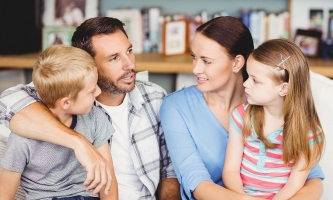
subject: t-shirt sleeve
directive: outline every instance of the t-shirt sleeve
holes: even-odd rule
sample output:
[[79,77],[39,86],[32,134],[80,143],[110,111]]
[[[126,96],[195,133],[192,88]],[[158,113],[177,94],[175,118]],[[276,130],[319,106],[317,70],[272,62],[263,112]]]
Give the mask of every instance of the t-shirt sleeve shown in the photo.
[[[309,145],[311,146],[315,144],[316,142],[314,135],[312,130],[310,130],[308,131],[308,135]],[[318,141],[322,141],[322,138],[323,130],[321,129],[322,128],[318,126],[316,130],[316,133]]]
[[9,123],[13,116],[21,110],[27,106],[37,101],[40,101],[40,98],[35,89],[33,83],[29,83],[31,84],[25,85],[20,84],[18,85],[10,88],[1,93],[0,100],[0,123],[1,123],[5,124],[9,129]]
[[248,107],[248,104],[242,104],[240,105],[234,109],[230,117],[230,123],[231,125],[237,133],[242,134],[242,130],[244,125],[244,120],[246,112],[246,108]]
[[307,180],[311,179],[312,178],[319,178],[323,180],[325,177],[323,172],[321,168],[317,163],[311,170],[307,178]]
[[1,166],[8,170],[16,172],[21,173],[24,171],[25,167],[29,161],[30,156],[29,139],[20,136],[14,133],[10,133],[7,144],[5,153],[1,161]]
[[106,113],[104,112],[99,108],[94,106],[92,109],[93,109],[94,118],[93,116],[94,124],[94,130],[95,128],[93,135],[94,140],[92,144],[96,147],[99,147],[109,141],[111,146],[111,140],[112,136],[115,131],[114,126],[113,128],[112,123]]

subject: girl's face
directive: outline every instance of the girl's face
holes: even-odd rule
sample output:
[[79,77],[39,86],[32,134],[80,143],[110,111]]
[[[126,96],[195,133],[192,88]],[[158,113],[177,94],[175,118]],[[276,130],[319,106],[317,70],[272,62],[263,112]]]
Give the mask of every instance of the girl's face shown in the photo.
[[249,77],[244,83],[245,91],[247,98],[248,104],[267,106],[272,105],[276,105],[277,101],[281,101],[281,96],[278,94],[281,90],[281,85],[279,85],[268,76],[272,67],[261,63],[257,61],[251,56],[247,59],[247,72]]
[[191,46],[191,55],[193,58],[193,72],[196,76],[197,80],[197,87],[200,91],[205,92],[211,92],[218,91],[225,88],[229,84],[231,80],[231,76],[234,76],[232,70],[234,60],[230,58],[227,54],[225,49],[219,44],[213,40],[208,38],[200,33],[196,33],[192,41]]

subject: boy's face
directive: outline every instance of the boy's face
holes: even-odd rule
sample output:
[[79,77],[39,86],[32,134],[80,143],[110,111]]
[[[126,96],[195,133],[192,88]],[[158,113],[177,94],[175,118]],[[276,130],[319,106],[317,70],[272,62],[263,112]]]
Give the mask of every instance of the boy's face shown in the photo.
[[92,42],[94,50],[96,54],[94,58],[96,64],[99,72],[98,84],[103,92],[111,94],[123,94],[132,91],[134,87],[135,83],[135,57],[132,51],[132,45],[124,33],[120,31],[117,31],[114,33],[103,35],[97,35],[92,37]]
[[95,99],[101,92],[101,91],[97,84],[98,75],[97,74],[97,70],[96,70],[90,75],[85,77],[83,81],[85,85],[85,87],[79,92],[77,97],[73,104],[72,105],[70,110],[74,113],[72,114],[83,115],[89,113],[91,109],[94,104]]

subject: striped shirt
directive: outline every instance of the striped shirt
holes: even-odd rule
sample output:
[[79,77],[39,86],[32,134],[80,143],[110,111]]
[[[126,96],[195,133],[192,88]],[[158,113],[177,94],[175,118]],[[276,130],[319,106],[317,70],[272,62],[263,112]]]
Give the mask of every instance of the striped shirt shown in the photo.
[[[244,144],[243,156],[241,164],[241,168],[240,172],[244,190],[248,195],[271,199],[283,188],[287,181],[292,169],[293,164],[293,160],[287,164],[284,163],[283,158],[282,146],[283,142],[283,129],[279,129],[269,133],[266,137],[269,141],[275,144],[277,148],[271,149],[266,149],[264,144],[258,137],[252,126],[250,135],[246,137]],[[234,129],[240,134],[242,134],[242,129],[244,124],[244,120],[248,104],[242,104],[234,110],[230,118],[230,122]],[[311,145],[314,143],[312,131],[309,131],[309,144]],[[251,117],[252,125],[254,119],[252,115]]]

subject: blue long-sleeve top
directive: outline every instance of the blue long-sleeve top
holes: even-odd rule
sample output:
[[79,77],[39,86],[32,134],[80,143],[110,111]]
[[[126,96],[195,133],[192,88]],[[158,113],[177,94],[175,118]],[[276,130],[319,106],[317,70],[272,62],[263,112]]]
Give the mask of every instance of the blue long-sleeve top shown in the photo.
[[[186,196],[190,199],[194,199],[192,193],[201,182],[207,180],[224,187],[222,179],[222,175],[228,139],[228,133],[219,122],[210,109],[204,99],[203,93],[194,86],[190,86],[170,94],[164,98],[160,112],[161,121],[165,136],[168,148],[174,168],[181,186],[182,199],[187,199]],[[308,178],[324,178],[323,172],[318,165],[310,171]]]

